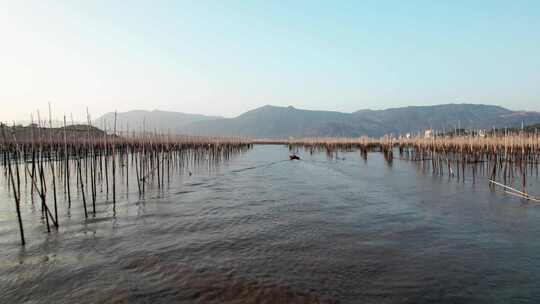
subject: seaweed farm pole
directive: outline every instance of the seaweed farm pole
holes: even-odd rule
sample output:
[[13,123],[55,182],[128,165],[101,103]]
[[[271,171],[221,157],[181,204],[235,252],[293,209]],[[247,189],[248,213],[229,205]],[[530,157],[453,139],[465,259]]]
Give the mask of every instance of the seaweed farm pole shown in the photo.
[[43,152],[44,154],[43,147],[43,136],[41,128],[41,121],[39,111],[37,112],[38,118],[38,124],[40,125],[39,134],[39,145],[38,164],[38,168],[40,181],[40,185],[41,189],[40,194],[42,204],[41,205],[41,209],[42,213],[45,217],[47,227],[47,231],[50,232],[50,227],[48,213],[47,214],[48,208],[46,204],[46,184],[44,171],[43,166]]
[[30,177],[32,178],[31,188],[30,192],[31,196],[31,201],[33,205],[34,201],[34,197],[35,177],[35,155],[34,136],[34,132],[33,128],[34,124],[33,116],[31,113],[31,124],[32,126],[30,130],[31,136],[31,141],[32,161],[32,168],[30,173]]
[[134,164],[136,172],[137,183],[139,196],[141,196],[142,195],[141,190],[140,180],[139,173],[139,166],[138,161],[140,152],[138,151],[137,150],[137,154],[135,158],[135,164]]
[[69,155],[67,146],[67,142],[66,127],[67,129],[66,122],[66,117],[64,114],[64,128],[63,132],[64,138],[64,147],[65,167],[65,176],[64,183],[67,189],[68,204],[68,208],[72,207],[71,206],[71,201],[70,184],[70,180],[69,159]]
[[[125,156],[126,160],[125,159],[126,177],[126,193],[129,193],[129,154],[130,144],[128,143],[129,144],[124,147]],[[126,138],[130,139],[129,138],[129,123],[127,123],[126,126]]]
[[97,187],[96,183],[97,173],[97,157],[95,145],[95,138],[93,137],[92,154],[91,153],[92,161],[92,184],[93,208],[94,216],[96,213],[95,208],[95,204],[97,196]]
[[113,189],[113,211],[115,211],[116,195],[116,187],[115,183],[116,179],[115,172],[116,174],[116,162],[115,158],[116,158],[115,152],[116,148],[116,132],[117,116],[117,112],[115,111],[114,127],[114,131],[112,149],[112,171],[113,179],[112,183]]
[[169,130],[167,137],[167,149],[168,153],[167,156],[167,182],[169,188],[170,186],[170,167],[171,151],[170,142],[171,144],[170,136],[170,132]]
[[19,150],[17,149],[16,153],[17,157],[16,167],[17,185],[17,190],[20,198],[20,179],[19,162],[19,158],[22,156]]
[[52,158],[51,159],[52,147],[52,117],[51,105],[49,101],[49,141],[50,139],[49,146],[50,144],[49,151],[49,161],[51,166],[51,170],[53,189],[54,208],[55,214],[55,218],[54,223],[56,228],[58,228],[58,214],[57,203],[56,184],[55,171],[54,162]]
[[526,192],[526,176],[527,168],[526,161],[527,161],[525,153],[524,136],[523,125],[523,121],[522,124],[522,128],[520,134],[521,155],[520,165],[520,169],[522,174],[522,192]]
[[85,218],[89,218],[88,217],[86,202],[84,187],[84,184],[82,174],[80,155],[79,150],[80,152],[80,148],[79,147],[77,154],[77,159],[78,175],[78,179],[79,179],[83,202],[84,210],[85,214]]
[[[144,142],[142,144],[142,149],[140,163],[140,173],[142,177],[141,176],[142,189],[142,193],[144,196],[145,192],[145,188],[146,180],[144,173],[145,175],[146,161],[146,143]],[[144,136],[143,139],[144,140]]]
[[142,185],[142,193],[144,196],[145,192],[145,186],[146,182],[145,173],[147,158],[146,159],[147,152],[147,148],[146,150],[147,144],[145,135],[146,133],[146,126],[145,118],[143,118],[143,125],[142,129],[141,142],[142,150],[140,162],[140,173],[142,177],[141,179]]
[[[158,147],[155,147],[154,150],[157,163],[157,175],[158,189],[161,189],[160,170],[160,151]],[[158,132],[154,131],[154,138],[156,138],[156,140],[160,140],[156,137],[158,137],[157,133]]]
[[108,202],[109,194],[109,187],[108,168],[108,164],[109,148],[107,140],[107,126],[106,122],[103,123],[105,124],[104,131],[105,132],[104,139],[104,148],[105,146],[104,157],[105,174],[106,194],[106,198]]
[[[25,241],[23,225],[22,220],[20,208],[20,189],[18,192],[16,189],[15,182],[13,176],[11,165],[11,160],[9,159],[7,161],[8,166],[9,178],[11,179],[11,183],[13,188],[13,193],[18,219],[20,234],[21,239],[21,243],[23,246],[27,243]],[[4,127],[2,124],[2,132],[4,140],[4,142],[7,142],[6,139]],[[7,148],[4,153],[8,153],[8,149]],[[18,166],[18,163],[15,164]],[[8,156],[9,157],[9,153]]]
[[[41,193],[38,188],[36,180],[32,174],[32,179],[31,181],[34,188],[38,193],[42,200],[42,215],[44,214],[46,217],[47,228],[50,233],[49,221],[49,217],[55,224],[55,221],[51,213],[46,204],[45,197],[45,193],[43,187],[44,180],[43,167],[42,162],[40,162],[40,169],[41,167],[40,174],[40,178],[42,189]],[[23,153],[20,147],[18,147],[17,142],[14,135],[13,136],[13,142],[15,143],[15,147],[19,152],[20,154],[24,154]],[[25,168],[28,173],[29,171],[28,166],[27,166],[25,162]],[[33,158],[35,161],[35,152]],[[34,146],[34,144],[32,141],[32,146]],[[42,149],[40,143],[40,150]],[[20,200],[20,193],[19,195],[19,202]],[[18,167],[17,170],[18,172]],[[46,192],[46,187],[45,190]]]
[[163,139],[162,138],[161,147],[161,160],[162,168],[161,172],[162,176],[161,175],[162,188],[164,188],[164,162],[164,151],[163,144],[164,146]]
[[[89,113],[88,108],[86,109],[87,113],[87,147],[86,149],[87,153],[90,153],[90,188],[92,197],[92,201],[93,213],[95,217],[96,211],[96,202],[95,179],[95,157],[94,140],[90,141],[90,133],[91,121]],[[85,158],[88,159],[88,154]]]

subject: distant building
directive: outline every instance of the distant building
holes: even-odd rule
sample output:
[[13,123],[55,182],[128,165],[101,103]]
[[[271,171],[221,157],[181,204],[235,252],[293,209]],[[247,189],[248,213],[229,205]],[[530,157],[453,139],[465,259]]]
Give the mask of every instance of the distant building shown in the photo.
[[484,130],[479,130],[478,132],[478,136],[481,137],[486,137],[486,131]]
[[411,138],[411,134],[410,133],[406,133],[406,138],[409,139]]
[[429,130],[425,130],[424,133],[424,138],[429,138],[433,137],[433,130],[431,129],[427,129]]

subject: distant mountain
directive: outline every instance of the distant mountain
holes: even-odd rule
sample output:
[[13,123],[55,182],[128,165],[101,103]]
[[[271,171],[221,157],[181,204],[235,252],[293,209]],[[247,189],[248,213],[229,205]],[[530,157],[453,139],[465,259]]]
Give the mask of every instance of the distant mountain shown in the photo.
[[411,132],[418,132],[425,129],[447,130],[458,128],[480,128],[484,129],[521,126],[522,122],[526,125],[540,123],[540,112],[516,112],[498,106],[471,104],[446,104],[433,106],[419,106],[385,109],[387,110],[363,110],[352,113],[302,110],[290,107],[265,106],[245,113],[234,118],[195,122],[184,127],[184,133],[207,135],[237,135],[261,138],[308,137],[321,136],[339,136],[354,137],[363,135],[374,136],[380,136],[391,133],[396,135]]
[[[36,125],[23,126],[19,125],[13,126],[4,126],[0,122],[0,127],[5,129],[6,135],[11,137],[12,136],[18,140],[29,140],[41,138],[52,138],[63,141],[65,135],[67,140],[74,138],[85,138],[88,136],[94,136],[99,137],[106,134],[98,128],[81,124],[65,126],[67,128],[61,127],[57,128],[55,127],[51,128],[45,127],[43,128]],[[0,133],[0,137],[5,134]]]
[[[267,105],[247,112],[234,118],[224,118],[171,112],[151,111],[153,112],[135,111],[118,114],[118,121],[123,123],[129,122],[130,128],[135,125],[141,125],[143,118],[147,121],[146,125],[161,130],[170,130],[177,133],[201,135],[242,136],[257,138],[275,138],[329,136],[355,137],[365,135],[376,137],[391,133],[396,135],[411,132],[419,132],[425,129],[448,130],[459,128],[479,128],[484,129],[510,127],[540,123],[540,112],[516,112],[498,106],[471,104],[445,104],[445,105],[392,108],[384,110],[363,110],[352,113],[346,113],[330,111],[321,111],[303,110],[292,107],[280,107]],[[114,119],[114,114],[108,113],[105,118],[110,129],[111,118]]]
[[445,105],[423,106],[414,106],[374,111],[365,110],[352,113],[360,120],[371,119],[376,121],[382,125],[382,130],[386,133],[391,133],[395,134],[419,131],[425,129],[446,130],[458,128],[475,129],[483,129],[495,127],[501,127],[521,125],[522,120],[525,125],[533,123],[540,122],[540,113],[536,112],[516,112],[497,106],[474,104],[443,104]]
[[235,135],[265,138],[280,138],[292,136],[296,137],[307,136],[356,136],[371,131],[358,123],[354,116],[349,113],[345,113],[329,111],[316,111],[300,110],[293,107],[279,107],[267,105],[245,113],[235,118],[204,121],[188,124],[185,129],[185,133],[209,135]]
[[[173,133],[181,133],[186,125],[196,122],[218,119],[223,118],[218,116],[209,116],[197,114],[191,114],[178,112],[162,111],[156,110],[152,111],[134,110],[133,111],[117,113],[116,122],[117,126],[117,130],[121,131],[132,130],[141,130],[144,126],[146,130],[158,130],[162,132],[169,131]],[[114,126],[115,113],[111,112],[102,116],[93,122],[95,125],[103,129],[112,130]]]

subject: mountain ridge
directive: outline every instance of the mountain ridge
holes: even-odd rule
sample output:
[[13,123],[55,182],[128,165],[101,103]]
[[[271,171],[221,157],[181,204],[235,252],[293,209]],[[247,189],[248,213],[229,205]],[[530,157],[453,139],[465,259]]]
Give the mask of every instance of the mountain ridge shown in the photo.
[[[132,110],[125,112],[116,113],[117,129],[121,131],[127,131],[128,129],[135,130],[144,128],[148,130],[171,131],[175,133],[181,132],[182,127],[190,123],[207,120],[218,119],[222,119],[225,117],[219,116],[213,116],[180,112],[166,111],[155,109],[151,111],[145,110]],[[114,124],[115,118],[115,112],[108,112],[103,115],[94,121],[94,124],[104,129],[111,129]]]
[[[428,129],[447,130],[457,128],[483,129],[521,126],[522,122],[526,124],[540,123],[540,113],[532,111],[513,111],[500,106],[465,103],[451,103],[429,106],[409,106],[379,110],[363,109],[351,113],[335,111],[313,110],[298,109],[292,106],[279,106],[267,105],[252,109],[232,118],[156,110],[152,111],[135,110],[118,114],[118,124],[122,126],[128,124],[135,128],[141,128],[141,120],[145,120],[147,128],[154,128],[161,131],[170,131],[181,134],[225,136],[243,136],[257,138],[315,137],[328,136],[356,137],[364,135],[377,137],[386,134],[398,135]],[[107,121],[110,127],[111,114],[114,120],[114,113],[108,113],[96,121],[96,123]]]

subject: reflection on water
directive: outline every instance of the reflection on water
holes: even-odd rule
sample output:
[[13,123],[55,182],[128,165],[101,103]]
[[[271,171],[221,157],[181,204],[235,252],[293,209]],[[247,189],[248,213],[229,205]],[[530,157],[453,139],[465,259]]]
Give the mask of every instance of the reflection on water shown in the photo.
[[[120,196],[115,215],[110,203],[98,199],[96,216],[85,221],[81,206],[75,198],[69,211],[61,205],[60,229],[49,234],[40,219],[39,206],[27,201],[22,204],[29,245],[20,247],[12,200],[3,188],[0,200],[0,296],[2,303],[91,303],[95,302],[166,303],[445,303],[537,303],[540,298],[540,207],[489,189],[485,177],[476,176],[475,183],[431,175],[417,163],[396,160],[388,167],[381,154],[371,153],[366,163],[357,152],[342,153],[339,158],[327,159],[325,154],[300,153],[303,161],[288,161],[288,148],[279,146],[256,146],[253,150],[210,172],[201,170],[170,182],[168,190],[149,189],[144,200],[134,192]],[[538,193],[539,180],[535,177],[528,179],[530,191]]]

